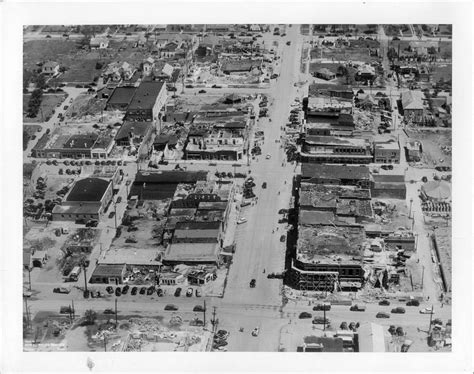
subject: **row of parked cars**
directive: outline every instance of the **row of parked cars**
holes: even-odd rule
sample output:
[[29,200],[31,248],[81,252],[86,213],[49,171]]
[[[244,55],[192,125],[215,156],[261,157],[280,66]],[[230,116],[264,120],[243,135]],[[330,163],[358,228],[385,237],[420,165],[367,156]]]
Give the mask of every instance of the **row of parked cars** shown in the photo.
[[[141,295],[145,295],[151,296],[156,292],[157,296],[160,297],[164,296],[164,292],[161,288],[153,286],[140,286],[142,287],[134,286],[130,287],[129,285],[126,285],[122,287],[116,287],[115,289],[111,286],[107,286],[106,291],[110,294],[114,294],[117,296],[126,295],[130,291],[130,295],[136,295],[137,293]],[[192,287],[189,287],[186,292],[186,297],[192,297],[194,293],[197,297],[201,297],[201,290],[197,288],[195,291]],[[174,297],[179,297],[182,292],[182,287],[177,287],[174,293]]]

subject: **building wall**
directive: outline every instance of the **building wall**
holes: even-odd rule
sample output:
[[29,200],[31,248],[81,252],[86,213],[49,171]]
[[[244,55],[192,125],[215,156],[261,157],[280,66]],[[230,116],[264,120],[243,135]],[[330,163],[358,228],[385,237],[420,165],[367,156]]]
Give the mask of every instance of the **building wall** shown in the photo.
[[99,220],[101,216],[97,213],[91,214],[86,214],[64,213],[52,213],[52,220],[55,221],[75,221],[81,219],[86,220],[84,221],[93,220]]
[[371,193],[373,198],[385,198],[402,199],[406,199],[406,187],[403,183],[402,185],[401,183],[400,188],[391,188],[389,189],[382,186],[375,188],[375,187],[371,189]]
[[374,153],[374,162],[377,163],[397,163],[397,165],[400,161],[400,150],[398,149],[385,149],[375,148]]

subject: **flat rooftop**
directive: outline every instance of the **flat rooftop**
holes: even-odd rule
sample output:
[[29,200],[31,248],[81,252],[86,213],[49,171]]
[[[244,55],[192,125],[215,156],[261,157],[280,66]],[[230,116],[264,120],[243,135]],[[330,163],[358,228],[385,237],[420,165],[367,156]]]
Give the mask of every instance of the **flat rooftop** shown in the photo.
[[134,96],[127,109],[129,110],[146,109],[152,109],[160,92],[163,87],[164,82],[157,82],[154,81],[150,82],[142,82],[136,91]]
[[99,264],[116,264],[139,265],[153,265],[160,266],[161,262],[157,260],[159,252],[157,249],[147,248],[145,249],[121,247],[113,247],[108,250],[99,260]]
[[371,177],[369,168],[363,165],[359,166],[330,165],[324,164],[302,163],[301,170],[301,174],[303,179],[308,178],[322,178],[346,180],[350,179],[363,180],[370,180]]
[[163,258],[163,262],[169,261],[176,262],[218,262],[219,247],[218,243],[174,243],[169,245],[164,254]]
[[303,227],[300,226],[299,229],[296,258],[302,262],[315,263],[349,263],[360,264],[360,257],[363,253],[365,238],[365,232],[363,228],[357,227],[337,227],[331,226]]
[[137,88],[128,86],[126,87],[119,87],[115,88],[115,89],[110,97],[107,102],[107,105],[126,105],[130,104],[131,101],[137,90]]
[[86,178],[77,181],[74,185],[72,189],[67,196],[66,201],[89,202],[96,202],[101,201],[108,187],[111,182],[100,178]]
[[367,140],[363,139],[342,137],[328,136],[307,135],[305,139],[305,144],[320,145],[331,145],[340,146],[361,147],[367,147],[369,144]]

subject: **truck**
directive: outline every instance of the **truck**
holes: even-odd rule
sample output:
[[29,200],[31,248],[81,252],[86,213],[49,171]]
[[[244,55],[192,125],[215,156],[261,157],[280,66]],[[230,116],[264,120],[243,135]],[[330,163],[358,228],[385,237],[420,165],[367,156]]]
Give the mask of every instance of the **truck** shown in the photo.
[[77,266],[73,268],[69,275],[69,281],[77,281],[80,273],[81,273],[81,268],[78,266]]

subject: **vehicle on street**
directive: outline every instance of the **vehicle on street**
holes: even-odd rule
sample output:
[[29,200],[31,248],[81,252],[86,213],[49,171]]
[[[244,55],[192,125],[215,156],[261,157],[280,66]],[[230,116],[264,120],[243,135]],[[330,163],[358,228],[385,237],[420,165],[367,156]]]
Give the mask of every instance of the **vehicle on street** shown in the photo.
[[147,289],[146,287],[141,287],[139,293],[140,295],[144,295],[146,293]]
[[197,92],[201,94],[208,92],[206,90],[202,89]]
[[313,324],[322,324],[329,325],[330,323],[330,321],[327,317],[326,319],[323,317],[315,317],[312,321]]
[[131,291],[131,295],[136,295],[138,291],[138,287],[133,287]]
[[280,238],[280,242],[284,243],[286,240],[286,236],[285,235],[281,235]]
[[251,205],[251,202],[247,201],[245,201],[241,203],[240,206],[243,207]]
[[177,311],[178,309],[178,307],[176,305],[172,304],[167,304],[164,309],[164,310],[171,311]]
[[350,307],[350,311],[354,311],[363,312],[367,309],[366,308],[365,306],[360,306],[356,304]]
[[256,284],[256,280],[254,279],[253,278],[250,282],[250,288],[255,288]]
[[193,308],[193,312],[204,312],[204,307],[201,305],[197,305]]
[[262,189],[266,189],[267,187],[267,182],[263,182],[262,185]]
[[212,87],[213,88],[218,89],[222,88],[222,86],[214,84]]
[[377,304],[383,306],[388,306],[390,305],[390,301],[389,301],[385,299],[383,300],[382,300]]
[[247,222],[247,219],[244,217],[240,218],[237,222],[237,224],[241,224]]
[[182,289],[179,287],[175,289],[174,295],[175,297],[179,297],[181,294]]
[[114,292],[113,287],[109,286],[105,288],[107,289],[105,290],[109,293],[107,294],[112,294]]
[[419,311],[420,314],[434,314],[433,308],[431,307],[426,307],[428,308],[424,308]]
[[122,293],[120,287],[117,287],[115,290],[115,294],[117,297],[121,296]]
[[23,291],[23,296],[24,298],[28,298],[32,296],[32,292],[30,291]]
[[331,310],[331,304],[327,303],[320,303],[322,304],[317,304],[317,305],[313,307],[313,311],[327,311]]
[[192,297],[193,293],[193,287],[192,289],[191,287],[187,289],[186,296],[188,297]]
[[270,153],[269,155],[268,153],[266,156],[266,159],[270,159],[271,157]]
[[387,313],[383,312],[379,312],[376,314],[376,318],[390,318],[390,315]]
[[270,79],[274,79],[278,78],[278,74],[275,73],[271,75],[270,78]]
[[153,286],[151,286],[147,288],[147,294],[148,296],[153,295],[155,291],[155,287]]
[[299,314],[299,319],[310,319],[312,318],[312,314],[307,312],[303,312]]
[[105,309],[103,313],[104,314],[109,314],[107,315],[114,314],[115,314],[114,310],[110,308],[106,309]]
[[162,297],[164,294],[162,289],[160,288],[158,288],[157,291],[157,295],[158,297]]
[[420,304],[421,303],[417,300],[409,300],[406,304],[406,306],[413,306],[418,307]]
[[396,307],[391,310],[391,313],[396,314],[403,314],[405,313],[405,309],[402,307]]
[[129,289],[130,289],[130,286],[126,285],[122,288],[122,293],[123,295],[127,294]]
[[109,214],[108,218],[113,218],[115,215],[115,211],[111,211]]
[[122,197],[120,195],[118,198],[117,196],[116,202],[117,204],[121,202],[122,201]]
[[68,294],[70,293],[70,289],[63,287],[57,287],[53,289],[53,293],[57,293]]
[[259,334],[259,328],[258,327],[254,328],[254,329],[251,334],[253,335],[251,336],[257,337]]
[[73,313],[73,308],[72,310],[71,306],[61,306],[60,309],[60,314],[68,314]]
[[385,170],[393,170],[393,165],[381,165],[381,168]]
[[287,41],[286,43],[289,47],[291,45],[291,41]]

